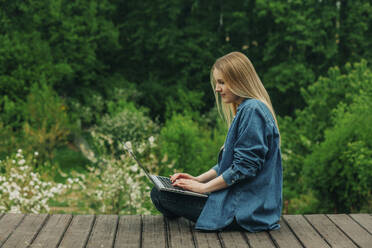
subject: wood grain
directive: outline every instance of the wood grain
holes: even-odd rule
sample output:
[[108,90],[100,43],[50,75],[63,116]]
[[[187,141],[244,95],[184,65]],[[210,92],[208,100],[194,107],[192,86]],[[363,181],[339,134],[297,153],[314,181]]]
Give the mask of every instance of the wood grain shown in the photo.
[[70,215],[53,215],[51,216],[50,216],[47,222],[39,233],[35,240],[33,242],[31,246],[31,248],[53,247],[57,247],[57,246],[60,242],[72,218],[72,216]]
[[89,248],[93,248],[112,247],[114,243],[118,221],[118,216],[116,215],[98,215],[96,218],[91,234],[86,247]]
[[141,241],[141,216],[137,215],[128,215],[124,216],[121,216],[119,221],[117,233],[114,247],[116,248],[120,248],[124,247],[129,248],[136,248],[140,247]]
[[149,216],[145,215],[147,216],[142,216],[143,227],[142,238],[142,247],[158,247],[156,248],[166,247],[166,238],[165,240],[166,235],[165,233],[164,218],[161,216]]
[[8,239],[11,234],[19,224],[22,220],[24,218],[24,214],[3,214],[2,218],[0,220],[0,246]]
[[368,248],[372,247],[372,235],[370,234],[357,223],[347,215],[345,214],[329,214],[331,215],[327,215],[331,220],[334,223],[350,238],[360,247],[364,248]]
[[281,226],[279,230],[268,231],[274,242],[278,247],[288,248],[292,248],[303,247],[292,232],[291,231],[286,223],[282,220],[279,223]]
[[219,233],[219,236],[222,241],[224,247],[238,248],[249,247],[248,243],[246,241],[244,236],[245,234],[239,231],[226,231]]
[[86,244],[95,219],[95,216],[91,215],[75,215],[77,216],[73,216],[72,220],[59,246],[61,248],[70,248],[72,247],[77,248],[81,248],[85,247]]
[[245,235],[246,235],[251,248],[262,248],[260,247],[269,248],[275,248],[275,246],[273,242],[270,237],[270,235],[266,232],[250,233],[246,232]]
[[350,217],[356,221],[357,222],[371,234],[372,234],[372,216],[369,214],[350,214]]
[[283,217],[285,218],[284,219],[288,224],[291,229],[299,239],[304,246],[307,247],[328,248],[330,247],[326,242],[317,232],[306,220],[302,215],[287,215]]
[[29,247],[41,228],[43,224],[48,217],[48,215],[44,214],[40,215],[34,214],[28,214],[14,231],[7,241],[3,244],[2,248],[24,248]]
[[188,247],[195,247],[194,243],[191,230],[189,224],[189,223],[186,219],[182,218],[177,218],[179,219],[173,219],[171,220],[167,219],[168,233],[169,247],[173,248]]
[[349,248],[356,247],[352,241],[332,222],[330,220],[327,216],[320,214],[316,214],[312,215],[305,215],[305,217],[312,225],[323,237],[331,246],[332,247]]

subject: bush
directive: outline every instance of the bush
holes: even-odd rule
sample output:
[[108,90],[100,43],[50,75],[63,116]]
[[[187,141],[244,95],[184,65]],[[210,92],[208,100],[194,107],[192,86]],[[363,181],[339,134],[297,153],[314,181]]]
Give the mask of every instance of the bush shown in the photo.
[[14,144],[16,144],[16,135],[12,128],[8,125],[9,126],[4,126],[0,119],[0,159],[4,158],[9,154],[10,154],[13,149]]
[[[297,110],[295,118],[289,117],[279,118],[279,123],[282,140],[282,144],[284,187],[284,198],[290,205],[292,200],[296,201],[296,205],[300,206],[299,201],[305,198],[298,195],[313,195],[322,206],[313,204],[314,210],[307,209],[306,212],[325,211],[352,210],[361,209],[354,191],[350,185],[357,185],[357,182],[347,180],[344,173],[350,169],[352,165],[361,162],[368,167],[366,163],[355,157],[351,164],[350,150],[370,146],[361,133],[368,133],[370,129],[367,124],[368,119],[358,121],[357,115],[368,115],[368,110],[364,109],[369,101],[367,92],[371,92],[370,89],[372,74],[365,61],[353,65],[347,64],[345,68],[346,74],[342,74],[340,69],[336,67],[329,70],[328,77],[322,77],[302,92],[307,104],[303,110]],[[346,203],[348,197],[353,198],[352,202]],[[364,153],[362,149],[356,153]],[[369,193],[363,192],[364,197]],[[336,185],[344,185],[344,188]],[[356,113],[352,115],[355,108]],[[367,203],[361,201],[362,205]],[[358,142],[363,140],[363,144]],[[294,209],[291,205],[289,209]]]
[[[354,96],[355,100],[350,106],[342,104],[336,109],[334,119],[333,117],[334,126],[326,130],[325,141],[315,146],[314,152],[306,158],[305,163],[306,183],[307,187],[313,189],[321,203],[319,209],[325,211],[333,210],[337,212],[356,212],[361,210],[367,204],[371,201],[372,196],[371,192],[372,186],[372,130],[371,126],[372,120],[372,102],[369,100],[372,92],[372,74],[369,83],[369,91],[361,91],[359,95]],[[372,206],[369,206],[370,211]]]
[[208,170],[217,163],[217,158],[219,150],[224,141],[225,135],[221,122],[217,129],[211,130],[201,126],[186,113],[184,114],[174,114],[171,119],[167,121],[161,132],[159,139],[160,144],[163,154],[167,154],[168,161],[172,161],[176,170],[179,171],[183,171],[191,174],[198,175]]
[[112,116],[113,115],[108,114],[104,115],[99,123],[96,127],[91,130],[105,135],[112,139],[115,144],[118,144],[124,141],[130,141],[137,145],[142,143],[151,136],[157,135],[159,131],[158,125],[145,115],[144,111],[127,109],[122,109],[121,111]]
[[33,154],[29,153],[24,155],[23,151],[20,148],[17,153],[12,155],[4,160],[0,162],[0,212],[28,213],[30,212],[34,213],[49,212],[49,201],[57,195],[64,193],[66,189],[71,188],[78,180],[69,179],[67,184],[54,183],[49,174],[43,174],[38,171],[34,171],[34,167],[42,167],[36,165],[40,163],[37,156],[37,151]]
[[47,86],[43,81],[40,85],[37,84],[33,85],[27,98],[27,101],[24,106],[24,120],[23,131],[20,142],[24,150],[29,153],[33,151],[39,151],[39,158],[43,161],[53,159],[55,148],[66,143],[71,127],[70,121],[66,111],[66,107],[63,102],[54,91],[51,87]]
[[[96,214],[100,213],[109,214],[149,214],[152,206],[149,196],[151,190],[144,173],[139,167],[136,162],[128,153],[124,153],[124,148],[122,144],[115,146],[113,141],[110,137],[103,134],[94,132],[92,134],[94,145],[99,148],[92,159],[95,167],[89,167],[89,171],[86,175],[84,182],[85,186],[81,193],[85,204],[85,208]],[[139,148],[133,150],[137,153],[142,154],[141,159],[144,166],[152,165],[151,171],[157,170],[154,166],[158,162],[155,157],[150,154],[150,149],[156,145],[152,136],[148,139],[144,140]],[[127,146],[133,149],[131,143],[127,141]],[[118,148],[123,152],[118,156]]]

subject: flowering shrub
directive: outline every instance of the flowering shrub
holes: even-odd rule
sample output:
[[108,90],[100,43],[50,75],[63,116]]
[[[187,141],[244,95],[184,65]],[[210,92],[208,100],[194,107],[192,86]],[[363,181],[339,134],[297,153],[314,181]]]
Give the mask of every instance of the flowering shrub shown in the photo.
[[145,115],[144,111],[136,111],[128,109],[124,109],[117,113],[113,116],[108,114],[103,116],[101,122],[95,129],[99,133],[104,134],[115,142],[119,141],[120,142],[124,140],[130,140],[134,144],[138,144],[142,143],[145,139],[149,137],[155,133],[158,133],[159,129],[158,125]]
[[[90,160],[95,163],[96,167],[89,167],[89,172],[86,176],[86,188],[83,192],[85,200],[90,206],[94,213],[133,214],[149,214],[152,205],[149,196],[150,188],[146,181],[144,172],[139,167],[136,162],[124,149],[123,144],[115,145],[113,140],[110,136],[96,132],[92,132],[93,141],[96,149],[94,156],[90,156]],[[151,148],[156,147],[155,138],[152,136],[136,148],[135,152],[139,154],[143,163],[152,172],[158,171],[154,165],[159,163],[153,153],[150,152]],[[127,146],[133,149],[131,142],[126,142]]]
[[21,149],[19,149],[16,154],[6,158],[4,161],[0,161],[0,212],[12,212],[16,213],[23,212],[23,213],[30,212],[34,213],[47,212],[49,211],[48,201],[57,195],[62,193],[67,189],[71,188],[73,184],[79,182],[79,179],[69,179],[67,184],[56,183],[51,180],[46,180],[47,176],[33,170],[38,162],[38,152],[28,156],[24,156]]

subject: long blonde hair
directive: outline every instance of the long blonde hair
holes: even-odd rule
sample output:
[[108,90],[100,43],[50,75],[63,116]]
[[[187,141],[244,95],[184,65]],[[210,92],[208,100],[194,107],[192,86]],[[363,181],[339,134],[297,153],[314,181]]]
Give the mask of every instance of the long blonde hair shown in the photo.
[[216,85],[216,81],[213,75],[215,69],[221,73],[228,88],[236,95],[243,98],[253,98],[262,101],[269,109],[275,121],[277,128],[279,129],[275,113],[269,96],[251,62],[243,53],[237,52],[232,52],[217,59],[211,69],[210,75],[212,87],[214,91],[218,110],[221,115],[221,108],[222,110],[223,116],[229,127],[235,114],[236,114],[238,105],[233,103],[227,104],[221,101],[219,94],[215,91]]

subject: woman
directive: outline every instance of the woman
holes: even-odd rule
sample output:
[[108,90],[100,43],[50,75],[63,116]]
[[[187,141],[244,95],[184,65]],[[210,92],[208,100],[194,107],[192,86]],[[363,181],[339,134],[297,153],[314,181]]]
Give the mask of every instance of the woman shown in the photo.
[[223,148],[220,152],[217,165],[205,173],[195,177],[185,173],[177,173],[171,176],[171,180],[174,186],[201,193],[211,193],[207,199],[164,192],[161,192],[154,188],[151,193],[152,201],[159,211],[169,218],[182,216],[196,222],[195,228],[205,230],[241,229],[253,232],[278,229],[282,203],[282,171],[280,147],[280,137],[276,117],[269,96],[249,59],[243,54],[239,52],[233,52],[217,59],[211,70],[211,83],[215,93],[218,110],[222,104],[223,114],[229,125],[229,130]]

